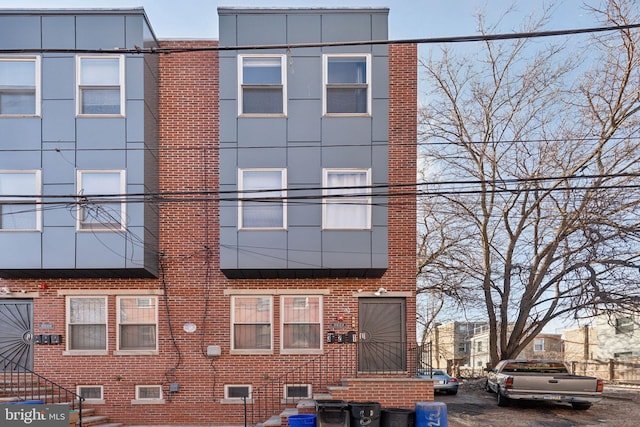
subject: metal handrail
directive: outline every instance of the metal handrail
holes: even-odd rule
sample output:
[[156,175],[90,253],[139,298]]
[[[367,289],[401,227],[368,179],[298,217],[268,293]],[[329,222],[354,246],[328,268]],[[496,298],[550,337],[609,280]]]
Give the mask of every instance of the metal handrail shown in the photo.
[[2,382],[3,390],[11,395],[23,401],[34,400],[42,401],[46,404],[71,404],[71,410],[76,410],[76,403],[79,419],[79,427],[82,427],[82,403],[85,399],[73,391],[66,388],[20,364],[13,361],[0,354],[0,362],[2,365]]
[[[424,365],[422,347],[413,342],[383,343],[358,342],[341,344],[320,355],[316,356],[289,370],[278,377],[255,388],[251,391],[251,395],[243,399],[244,403],[243,407],[245,427],[264,421],[268,418],[282,412],[285,408],[290,407],[299,401],[313,396],[283,397],[285,385],[310,385],[312,394],[328,393],[328,386],[340,385],[343,379],[351,377],[356,378],[360,375],[396,374],[415,375],[419,367]],[[365,371],[359,371],[360,356],[366,351],[370,351],[372,346],[382,355],[373,368]],[[401,354],[403,360],[401,366],[383,363],[385,353]]]

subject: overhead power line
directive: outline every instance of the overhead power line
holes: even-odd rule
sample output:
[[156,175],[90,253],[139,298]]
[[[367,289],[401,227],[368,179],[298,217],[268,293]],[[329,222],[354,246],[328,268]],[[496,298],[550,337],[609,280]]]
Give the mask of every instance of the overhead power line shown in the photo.
[[[63,195],[9,195],[3,195],[3,204],[27,205],[40,204],[78,204],[108,202],[116,203],[167,202],[188,202],[205,201],[232,202],[263,202],[268,203],[279,202],[335,200],[342,198],[428,196],[497,193],[513,193],[523,191],[563,191],[572,190],[579,191],[595,189],[623,189],[640,188],[640,183],[625,183],[599,184],[598,186],[580,185],[569,187],[563,186],[558,188],[541,186],[533,188],[518,186],[525,184],[565,181],[626,178],[639,178],[640,173],[622,173],[618,174],[603,174],[517,178],[497,180],[471,180],[420,182],[358,186],[286,188],[279,188],[255,190],[224,190],[169,191],[153,193],[102,194],[82,195],[73,194]],[[459,187],[481,186],[479,185],[491,185],[492,189],[460,189]],[[352,191],[339,194],[324,195],[325,190]],[[296,192],[315,192],[319,194],[295,195]],[[35,202],[35,198],[51,200],[46,202]],[[286,192],[285,196],[274,196],[270,194]],[[401,191],[390,191],[396,189]]]
[[25,53],[85,53],[89,54],[96,53],[119,54],[169,54],[195,52],[222,51],[282,49],[288,50],[292,49],[326,47],[349,46],[391,45],[396,44],[430,44],[463,43],[523,39],[586,34],[635,29],[640,28],[640,24],[629,24],[625,25],[586,28],[527,32],[507,33],[490,35],[486,34],[458,36],[386,40],[348,41],[308,43],[291,43],[256,45],[217,46],[197,47],[145,47],[102,49],[2,49],[0,53],[10,54]]

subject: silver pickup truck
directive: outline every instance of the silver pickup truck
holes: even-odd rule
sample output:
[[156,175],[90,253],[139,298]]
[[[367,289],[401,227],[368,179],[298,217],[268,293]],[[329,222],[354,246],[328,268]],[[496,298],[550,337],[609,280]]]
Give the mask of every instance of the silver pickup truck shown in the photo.
[[571,375],[564,361],[552,360],[529,360],[513,359],[500,361],[494,369],[487,370],[487,378],[485,387],[487,391],[496,393],[498,406],[507,406],[511,400],[536,400],[553,401],[570,403],[574,409],[586,410],[594,403],[602,399],[603,381],[594,377]]

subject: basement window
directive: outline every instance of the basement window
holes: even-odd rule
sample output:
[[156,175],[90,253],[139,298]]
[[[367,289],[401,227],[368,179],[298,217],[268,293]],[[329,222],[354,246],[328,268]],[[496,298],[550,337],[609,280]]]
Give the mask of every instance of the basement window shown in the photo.
[[244,403],[244,399],[246,398],[247,403],[252,403],[252,399],[250,398],[252,390],[252,385],[224,385],[224,398],[220,403]]
[[284,399],[288,401],[294,400],[311,399],[311,385],[307,384],[288,384],[284,386]]
[[135,404],[161,404],[165,403],[162,392],[162,385],[139,385],[135,387],[135,394],[136,398],[130,403]]
[[99,385],[79,385],[76,389],[76,393],[83,397],[86,403],[97,404],[104,404],[105,402],[103,396],[103,386]]

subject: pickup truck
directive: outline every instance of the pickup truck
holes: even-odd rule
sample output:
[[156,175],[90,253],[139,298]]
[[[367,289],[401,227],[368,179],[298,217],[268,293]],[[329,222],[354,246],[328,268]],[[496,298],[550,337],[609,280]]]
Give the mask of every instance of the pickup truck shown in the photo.
[[571,375],[564,361],[554,360],[533,360],[512,359],[500,361],[494,369],[487,369],[486,391],[496,393],[498,406],[508,406],[511,400],[540,400],[570,403],[574,409],[585,410],[602,398],[603,381],[594,377]]

